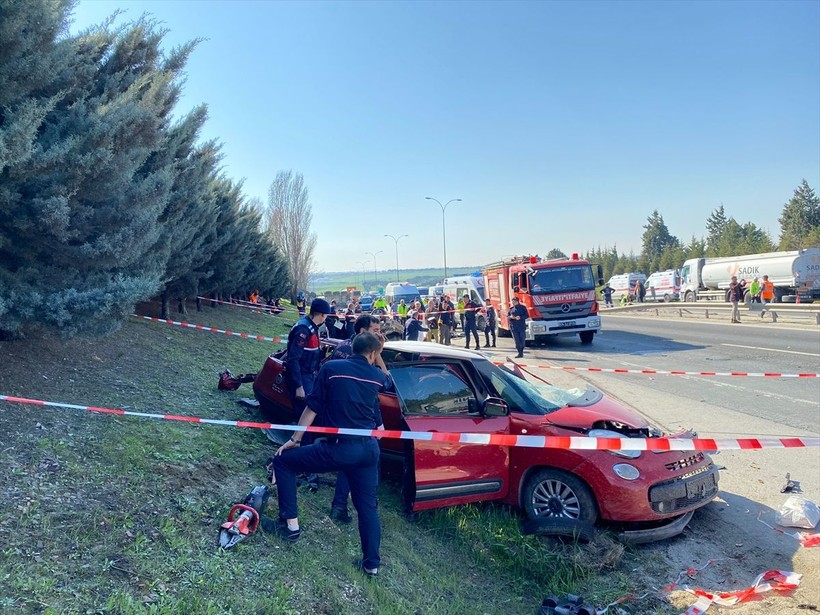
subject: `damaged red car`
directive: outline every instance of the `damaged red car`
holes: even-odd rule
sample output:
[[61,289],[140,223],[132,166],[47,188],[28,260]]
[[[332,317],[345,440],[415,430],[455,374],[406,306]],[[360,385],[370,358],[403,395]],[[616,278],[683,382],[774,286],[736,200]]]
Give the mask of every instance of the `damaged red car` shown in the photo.
[[[519,507],[531,521],[548,523],[552,520],[611,526],[630,542],[649,542],[680,534],[695,512],[718,494],[718,470],[706,452],[573,450],[491,446],[470,444],[381,439],[383,462],[397,464],[403,469],[403,489],[408,508],[416,511],[480,501],[497,501]],[[646,438],[695,436],[690,432],[663,435],[636,412],[610,399],[594,388],[562,389],[509,368],[497,366],[482,354],[426,342],[387,342],[381,354],[394,380],[395,391],[380,395],[381,410],[386,430],[550,436],[580,436]],[[283,353],[271,355],[252,385],[265,420],[286,425],[299,419],[291,409],[283,377]],[[328,354],[332,349],[334,340],[323,342]]]

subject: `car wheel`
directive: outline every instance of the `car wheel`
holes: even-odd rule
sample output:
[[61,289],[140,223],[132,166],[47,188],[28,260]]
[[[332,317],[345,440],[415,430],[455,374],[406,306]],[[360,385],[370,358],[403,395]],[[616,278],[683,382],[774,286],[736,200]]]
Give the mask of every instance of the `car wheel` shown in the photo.
[[527,482],[523,495],[523,507],[528,518],[532,519],[545,518],[568,519],[594,524],[598,516],[598,512],[596,502],[589,489],[581,480],[569,473],[555,469],[542,469],[531,476]]

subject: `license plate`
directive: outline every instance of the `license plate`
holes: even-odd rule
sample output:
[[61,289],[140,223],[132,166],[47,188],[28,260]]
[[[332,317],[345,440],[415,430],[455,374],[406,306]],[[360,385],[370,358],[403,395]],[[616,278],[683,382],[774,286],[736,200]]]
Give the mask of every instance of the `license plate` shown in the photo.
[[687,499],[701,499],[705,497],[707,493],[714,489],[715,484],[714,481],[714,476],[711,474],[700,479],[690,482],[686,484]]
[[558,327],[563,328],[574,327],[575,325],[575,321],[561,321],[558,323]]

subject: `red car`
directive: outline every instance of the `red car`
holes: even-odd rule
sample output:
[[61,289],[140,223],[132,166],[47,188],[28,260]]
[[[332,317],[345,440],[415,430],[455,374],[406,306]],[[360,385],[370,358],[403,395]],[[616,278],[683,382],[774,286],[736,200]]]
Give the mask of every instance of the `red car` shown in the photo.
[[[630,542],[647,542],[673,536],[683,531],[694,511],[711,501],[718,493],[718,470],[706,452],[611,451],[546,449],[381,439],[383,460],[400,462],[404,469],[407,506],[416,511],[472,502],[495,500],[521,508],[530,519],[551,519],[606,524],[616,527]],[[381,354],[395,382],[395,392],[380,395],[381,409],[386,430],[563,436],[638,437],[693,437],[693,433],[665,434],[651,427],[643,417],[592,388],[566,390],[541,382],[492,363],[482,354],[427,342],[387,342]],[[252,384],[265,420],[276,423],[296,422],[283,381],[283,352],[270,356]],[[328,353],[336,341],[324,341]]]

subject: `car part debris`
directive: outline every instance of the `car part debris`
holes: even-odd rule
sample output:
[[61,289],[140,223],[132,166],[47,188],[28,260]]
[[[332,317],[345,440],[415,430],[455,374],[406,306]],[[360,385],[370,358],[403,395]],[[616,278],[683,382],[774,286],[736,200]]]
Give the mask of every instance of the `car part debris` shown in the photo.
[[794,481],[790,479],[790,473],[786,473],[785,478],[785,482],[783,486],[780,491],[782,493],[800,492],[799,482]]
[[593,606],[585,603],[583,597],[571,594],[568,594],[565,599],[561,599],[555,596],[551,596],[544,599],[540,608],[535,615],[596,615],[597,609]]
[[779,509],[776,523],[782,526],[810,529],[815,528],[820,520],[820,510],[816,504],[804,498],[797,496],[790,496]]
[[578,542],[587,543],[593,540],[595,536],[595,530],[592,524],[580,520],[553,518],[555,517],[542,517],[544,518],[529,519],[522,523],[521,528],[522,534],[546,537],[567,538],[577,540]]

